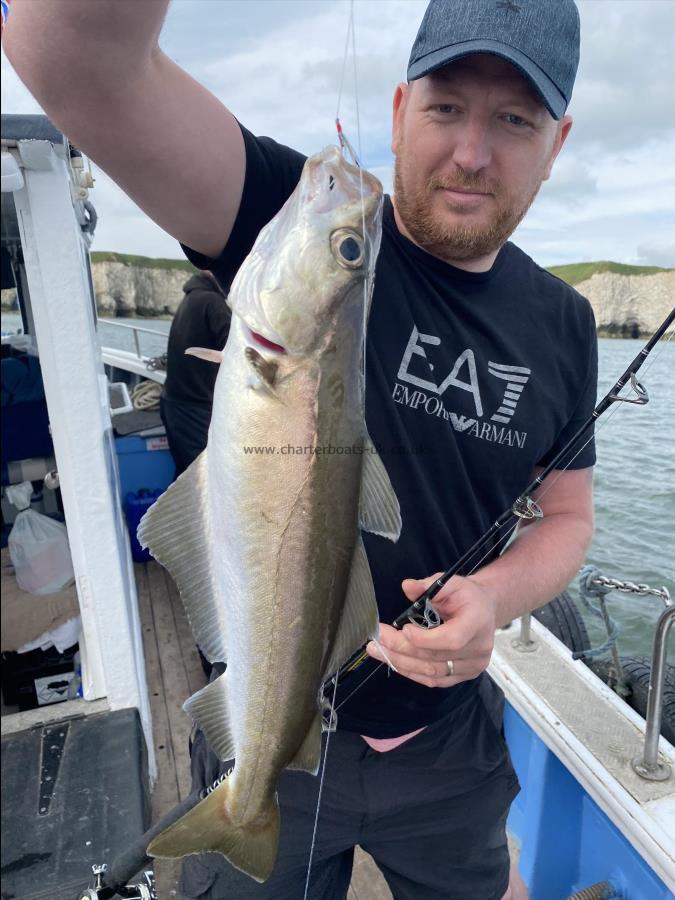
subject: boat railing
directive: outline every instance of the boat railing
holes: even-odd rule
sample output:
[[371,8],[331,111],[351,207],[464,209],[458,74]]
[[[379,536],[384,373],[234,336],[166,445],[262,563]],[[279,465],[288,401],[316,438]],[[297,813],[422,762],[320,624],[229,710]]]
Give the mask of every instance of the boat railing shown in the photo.
[[663,710],[664,696],[667,638],[675,616],[675,605],[669,604],[660,615],[656,628],[652,654],[647,707],[644,754],[632,761],[633,769],[644,779],[655,781],[665,781],[671,776],[671,766],[658,760],[658,748]]
[[117,328],[127,329],[132,331],[135,351],[139,360],[145,358],[141,352],[139,334],[141,333],[153,335],[155,337],[166,337],[167,341],[169,337],[162,332],[144,327],[126,323],[117,322],[113,320],[101,320],[100,318],[99,322],[104,322],[106,326],[113,326]]
[[531,652],[536,650],[537,645],[536,641],[532,638],[531,625],[532,614],[529,611],[521,616],[520,623],[520,631],[519,636],[512,641],[514,648],[522,652]]
[[[664,781],[670,778],[671,766],[658,760],[658,751],[664,702],[668,634],[675,618],[675,606],[666,587],[652,588],[647,585],[614,579],[601,575],[596,568],[588,566],[580,570],[582,594],[584,599],[584,583],[587,591],[593,586],[600,602],[600,610],[590,610],[601,614],[608,631],[608,641],[600,647],[572,654],[577,658],[594,656],[611,649],[617,665],[619,686],[622,672],[616,647],[617,632],[605,607],[603,595],[613,590],[642,595],[653,595],[659,597],[665,605],[657,623],[652,650],[645,727],[645,744],[643,754],[631,761],[634,771],[645,780]],[[539,643],[532,636],[531,625],[532,614],[528,612],[521,616],[519,635],[511,641],[513,647],[520,652],[535,652]],[[615,689],[618,694],[625,697],[627,692]]]

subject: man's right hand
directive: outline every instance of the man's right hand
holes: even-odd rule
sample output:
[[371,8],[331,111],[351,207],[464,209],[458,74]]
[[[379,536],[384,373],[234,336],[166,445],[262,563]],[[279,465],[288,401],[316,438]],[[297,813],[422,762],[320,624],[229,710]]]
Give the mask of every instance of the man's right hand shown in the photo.
[[67,0],[14,3],[3,33],[3,46],[13,67],[53,122],[79,149],[105,171],[156,223],[176,239],[207,256],[217,256],[227,242],[239,207],[245,174],[244,140],[234,116],[211,94],[160,50],[157,41],[169,0]]

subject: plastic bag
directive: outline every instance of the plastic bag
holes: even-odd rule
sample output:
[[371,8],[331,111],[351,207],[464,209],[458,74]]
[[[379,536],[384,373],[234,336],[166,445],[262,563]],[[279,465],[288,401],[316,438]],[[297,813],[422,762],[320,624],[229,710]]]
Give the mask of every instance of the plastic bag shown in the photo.
[[34,594],[43,595],[58,592],[74,581],[74,574],[65,525],[30,509],[32,486],[29,481],[6,488],[8,500],[20,509],[8,539],[9,551],[19,588]]

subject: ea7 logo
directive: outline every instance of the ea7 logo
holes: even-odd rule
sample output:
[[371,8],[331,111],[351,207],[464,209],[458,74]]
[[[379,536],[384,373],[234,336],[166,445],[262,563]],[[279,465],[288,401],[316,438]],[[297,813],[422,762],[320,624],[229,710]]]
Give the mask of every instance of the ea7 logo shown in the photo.
[[[440,338],[419,332],[414,325],[412,332],[401,361],[398,373],[398,379],[442,396],[451,386],[469,393],[473,396],[477,417],[483,417],[483,407],[474,352],[468,348],[459,355],[450,371],[440,383],[412,372],[411,368],[415,367],[414,357],[420,357],[425,360],[428,374],[433,377],[435,367],[428,359],[424,345],[437,346],[441,344]],[[499,364],[489,361],[488,366],[489,374],[505,382],[504,393],[499,408],[491,417],[492,422],[510,423],[519,399],[531,373],[529,368]],[[417,368],[418,372],[424,367],[418,364]]]
[[499,364],[489,361],[488,370],[490,374],[505,381],[506,385],[501,405],[491,417],[492,421],[508,424],[511,420],[525,385],[531,373],[529,368]]

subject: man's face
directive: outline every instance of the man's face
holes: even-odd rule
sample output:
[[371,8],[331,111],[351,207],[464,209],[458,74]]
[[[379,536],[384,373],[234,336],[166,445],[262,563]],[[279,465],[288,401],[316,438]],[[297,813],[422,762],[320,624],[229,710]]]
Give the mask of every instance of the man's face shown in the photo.
[[490,55],[473,55],[408,85],[399,85],[394,98],[393,150],[396,155],[395,174],[395,202],[397,215],[406,232],[420,246],[437,257],[450,261],[480,260],[496,253],[516,228],[535,197],[543,180],[549,177],[552,165],[572,125],[569,116],[556,123],[518,70],[505,61]]

